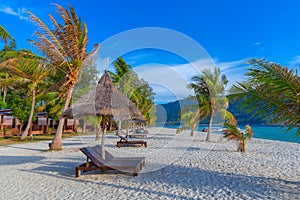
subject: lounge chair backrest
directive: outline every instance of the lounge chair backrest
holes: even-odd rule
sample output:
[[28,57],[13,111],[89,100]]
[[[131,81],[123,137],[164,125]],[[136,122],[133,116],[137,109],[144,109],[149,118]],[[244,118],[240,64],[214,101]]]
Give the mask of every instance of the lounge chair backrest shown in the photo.
[[129,141],[126,139],[126,138],[121,135],[117,134],[120,138],[120,141],[123,142]]
[[[114,157],[112,154],[105,150],[105,161],[110,160],[112,160]],[[96,151],[101,157],[102,153],[101,146],[99,145],[97,145],[93,147],[90,147],[94,149],[94,151]]]
[[99,167],[103,166],[104,162],[104,160],[102,158],[101,154],[97,153],[97,151],[91,147],[83,147],[85,148],[80,148],[80,149],[87,157],[88,158],[98,167]]

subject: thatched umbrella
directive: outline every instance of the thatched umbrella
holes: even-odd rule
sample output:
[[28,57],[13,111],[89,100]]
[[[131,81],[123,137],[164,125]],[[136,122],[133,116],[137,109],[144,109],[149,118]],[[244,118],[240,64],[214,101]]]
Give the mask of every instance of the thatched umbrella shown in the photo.
[[100,79],[96,88],[90,89],[88,93],[84,95],[80,98],[66,110],[64,111],[63,116],[69,118],[80,116],[90,115],[99,116],[110,116],[116,120],[145,120],[139,109],[127,98],[125,97],[115,88],[113,83],[107,72],[100,78]]
[[[64,117],[92,115],[99,117],[101,116],[105,120],[107,116],[116,120],[144,120],[144,118],[140,111],[129,99],[125,97],[115,88],[113,82],[106,71],[99,81],[96,88],[91,89],[88,93],[84,95],[79,99],[69,108],[63,113]],[[104,155],[104,139],[106,131],[106,125],[104,125],[104,131],[102,135],[102,144],[103,150],[102,155]],[[106,124],[106,120],[103,124]]]

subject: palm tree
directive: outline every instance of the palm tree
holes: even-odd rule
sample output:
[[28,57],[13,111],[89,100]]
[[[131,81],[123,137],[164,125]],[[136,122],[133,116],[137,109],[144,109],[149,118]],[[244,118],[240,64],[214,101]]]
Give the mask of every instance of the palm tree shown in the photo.
[[113,62],[114,67],[116,71],[115,73],[111,72],[109,72],[109,73],[112,78],[112,80],[116,87],[124,96],[128,98],[132,98],[133,93],[139,86],[139,80],[137,74],[132,70],[132,66],[128,65],[122,57],[118,57],[116,61]]
[[[74,9],[68,4],[68,9],[64,9],[61,5],[54,4],[58,13],[62,20],[62,23],[57,21],[51,14],[49,16],[55,29],[53,30],[49,29],[44,22],[43,22],[36,16],[32,13],[28,12],[32,21],[40,28],[35,33],[37,39],[30,42],[44,53],[49,63],[49,66],[53,72],[59,71],[64,73],[65,75],[62,86],[66,89],[65,103],[64,104],[63,111],[67,109],[70,103],[74,87],[78,79],[78,75],[87,59],[89,54],[86,52],[86,48],[88,40],[86,24],[78,17]],[[61,115],[56,134],[50,146],[51,150],[57,150],[62,149],[62,132],[65,119]],[[98,50],[99,46],[97,46],[91,53],[92,55]]]
[[20,140],[25,140],[28,134],[31,125],[35,107],[36,94],[40,86],[45,80],[48,74],[48,69],[47,69],[43,58],[37,56],[32,54],[25,53],[24,55],[20,55],[20,56],[21,57],[8,59],[7,61],[2,62],[0,66],[4,67],[8,69],[8,73],[21,78],[25,81],[28,82],[29,91],[31,94],[32,98],[31,105],[31,109],[26,128],[21,137]]
[[122,57],[119,57],[113,64],[116,71],[115,73],[109,72],[116,87],[123,95],[131,100],[139,109],[142,113],[148,125],[152,123],[152,125],[155,120],[155,116],[154,114],[156,110],[154,106],[153,99],[154,93],[152,89],[146,81],[142,79],[140,80],[137,74],[133,71],[132,66],[128,65]]
[[197,113],[195,113],[191,111],[190,111],[188,112],[187,112],[181,115],[181,120],[183,120],[183,124],[184,123],[182,127],[179,127],[176,131],[176,133],[180,133],[182,131],[186,128],[190,127],[191,129],[191,136],[194,136],[194,131],[196,128],[198,124],[199,120]]
[[246,148],[246,143],[252,138],[253,134],[253,132],[250,126],[248,125],[246,125],[246,129],[244,131],[239,129],[237,125],[238,124],[226,123],[225,122],[226,129],[222,131],[225,133],[224,137],[229,139],[236,140],[238,143],[238,151],[245,152]]
[[278,64],[261,59],[253,59],[248,63],[254,66],[250,68],[248,73],[246,74],[248,77],[247,81],[234,85],[230,92],[231,92],[230,99],[238,100],[240,106],[244,108],[254,116],[261,116],[272,123],[280,123],[287,127],[289,131],[294,128],[296,129],[296,135],[300,136],[300,82],[298,74],[293,71],[281,66]]
[[13,37],[9,34],[5,28],[0,25],[0,39],[4,40],[5,44],[5,46],[9,46],[8,41],[10,40],[12,43],[12,45],[10,45],[14,47],[15,45],[15,41]]
[[[179,133],[184,130],[184,129],[189,127],[191,130],[191,136],[194,136],[194,131],[196,128],[199,122],[206,119],[206,118],[210,116],[210,104],[208,99],[204,98],[204,96],[202,96],[198,95],[197,97],[198,105],[189,105],[184,107],[181,111],[181,119],[184,123],[182,127],[177,128],[177,133]],[[219,103],[225,101],[225,103],[222,107],[220,106],[219,106],[217,111],[220,115],[224,117],[225,121],[229,123],[236,123],[236,120],[232,113],[231,113],[227,110],[228,106],[228,99],[226,98],[219,99]],[[190,96],[191,100],[195,98]]]
[[[209,123],[206,141],[210,140],[211,129],[213,121],[213,117],[217,114],[221,112],[224,114],[226,113],[226,109],[228,105],[228,101],[225,95],[225,87],[228,81],[225,75],[221,75],[220,69],[215,67],[213,73],[209,70],[203,70],[201,75],[192,77],[192,83],[189,84],[188,87],[193,89],[196,95],[197,100],[199,105],[198,112],[199,117],[204,117],[209,116]],[[229,114],[226,115],[229,116]]]
[[8,88],[12,87],[13,84],[17,83],[17,77],[12,76],[7,73],[3,72],[0,72],[0,85],[1,89],[3,92],[2,102],[5,103],[6,101],[6,97],[8,90]]

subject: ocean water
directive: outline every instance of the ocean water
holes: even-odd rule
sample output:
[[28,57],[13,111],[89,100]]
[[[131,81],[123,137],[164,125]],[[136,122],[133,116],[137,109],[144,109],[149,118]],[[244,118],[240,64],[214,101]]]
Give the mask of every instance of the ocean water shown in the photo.
[[[295,130],[289,131],[287,133],[286,129],[278,126],[251,126],[252,129],[254,133],[253,138],[257,138],[264,139],[282,141],[289,142],[300,143],[300,135],[299,137],[295,137]],[[177,129],[178,127],[178,125],[174,125],[172,126],[165,126],[166,128],[170,128]],[[198,131],[202,131],[205,126],[198,126]],[[246,127],[244,126],[240,126],[241,129],[243,129]]]

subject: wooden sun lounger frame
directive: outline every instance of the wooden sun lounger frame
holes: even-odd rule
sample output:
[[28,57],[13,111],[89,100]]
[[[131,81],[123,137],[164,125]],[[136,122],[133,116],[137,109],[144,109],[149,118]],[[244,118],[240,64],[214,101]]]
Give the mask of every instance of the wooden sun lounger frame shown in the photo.
[[142,140],[131,140],[133,141],[126,140],[128,139],[120,135],[117,135],[120,137],[120,141],[117,142],[117,147],[119,148],[122,146],[120,145],[125,145],[127,146],[135,144],[140,144],[140,145],[145,147],[146,149],[147,145],[147,142]]
[[101,149],[100,145],[97,145],[93,147],[88,147],[80,148],[80,149],[86,156],[87,157],[86,162],[76,167],[75,172],[75,177],[79,177],[82,170],[82,172],[98,170],[104,171],[107,170],[116,170],[120,171],[133,173],[133,176],[138,176],[138,174],[141,170],[142,168],[145,164],[145,157],[114,157],[113,155],[106,151],[105,155],[106,159],[102,159],[101,153]]

